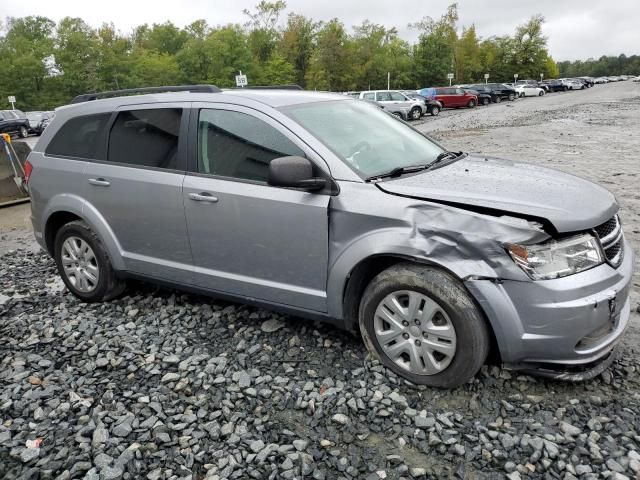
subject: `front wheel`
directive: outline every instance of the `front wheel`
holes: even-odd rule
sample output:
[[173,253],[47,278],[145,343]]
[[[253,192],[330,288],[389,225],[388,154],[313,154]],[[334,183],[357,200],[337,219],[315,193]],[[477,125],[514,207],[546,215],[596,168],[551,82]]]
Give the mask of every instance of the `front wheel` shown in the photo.
[[544,96],[545,94],[545,92],[544,91],[540,91],[538,95],[539,96]]
[[367,287],[360,303],[359,322],[361,332],[369,352],[384,365],[400,376],[416,384],[447,388],[457,387],[469,381],[478,371],[486,360],[489,349],[489,332],[483,316],[460,281],[448,273],[436,268],[408,263],[403,263],[394,266],[377,275]]
[[54,251],[54,257],[60,276],[70,292],[83,301],[88,302],[97,302],[110,300],[123,292],[125,285],[123,281],[117,278],[116,274],[112,267],[106,251],[98,237],[84,221],[73,221],[61,227],[55,236]]
[[500,103],[502,99],[500,96],[496,96],[494,102],[496,103]]
[[411,109],[409,115],[412,120],[417,120],[421,118],[422,112],[420,108],[419,107],[415,107]]
[[27,138],[28,136],[28,131],[26,127],[22,126],[19,129],[19,136],[22,138]]
[[440,112],[440,108],[436,106],[435,106],[431,108],[430,114],[433,116],[438,116]]
[[490,103],[490,99],[486,98],[484,98],[482,103],[483,103],[484,106],[488,105]]
[[474,100],[470,100],[467,104],[467,107],[470,108],[474,108],[476,106],[476,102]]
[[515,94],[511,93],[513,94],[509,94],[508,99],[510,101],[514,101],[516,98]]

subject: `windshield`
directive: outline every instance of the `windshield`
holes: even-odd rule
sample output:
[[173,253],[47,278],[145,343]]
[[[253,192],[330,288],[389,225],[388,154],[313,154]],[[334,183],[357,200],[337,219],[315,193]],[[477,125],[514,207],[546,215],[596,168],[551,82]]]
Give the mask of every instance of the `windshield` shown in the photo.
[[359,100],[352,101],[336,101],[301,104],[286,107],[281,110],[306,129],[344,161],[365,178],[384,173],[399,167],[427,164],[436,159],[443,149],[401,121],[386,113],[378,107]]

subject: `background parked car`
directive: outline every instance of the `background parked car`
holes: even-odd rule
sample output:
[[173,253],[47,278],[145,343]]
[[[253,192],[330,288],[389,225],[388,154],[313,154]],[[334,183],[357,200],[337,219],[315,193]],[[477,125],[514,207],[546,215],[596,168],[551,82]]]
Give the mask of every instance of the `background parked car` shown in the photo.
[[22,138],[26,138],[28,135],[29,123],[24,113],[19,110],[2,110],[0,113],[0,133],[18,133]]
[[415,92],[409,91],[403,91],[402,93],[414,100],[421,102],[423,102],[426,108],[426,113],[436,117],[442,109],[442,105],[438,101],[434,99],[428,98]]
[[34,133],[40,136],[44,130],[49,123],[53,116],[50,112],[42,111],[34,111],[32,112],[27,112],[26,117],[29,124],[28,129],[30,133]]
[[489,94],[491,96],[493,103],[499,103],[502,99],[507,99],[511,101],[515,100],[518,96],[514,88],[504,84],[492,83],[486,84],[480,84],[466,85],[465,88],[470,88],[478,91],[481,93]]
[[583,89],[585,88],[584,83],[574,79],[561,79],[561,80],[566,87],[570,90],[578,90]]
[[409,113],[409,118],[412,120],[418,120],[427,110],[426,104],[408,97],[399,91],[391,90],[375,90],[373,91],[366,91],[360,92],[359,98],[365,100],[374,101],[386,107],[392,106],[405,108]]
[[547,91],[552,92],[564,91],[568,89],[560,80],[554,79],[548,79],[550,80],[546,80],[542,83],[547,86]]
[[[528,85],[536,87],[543,88],[546,92],[547,90],[545,87],[544,83],[534,79],[523,79],[516,81],[516,85]],[[515,84],[507,84],[512,86]]]
[[523,84],[519,86],[520,90],[520,97],[527,96],[541,96],[545,95],[546,91],[544,88],[539,87],[532,84]]
[[476,96],[478,99],[478,104],[481,105],[487,105],[491,103],[492,102],[492,98],[489,94],[477,91],[478,90],[463,87],[463,90],[466,92]]
[[474,108],[478,103],[478,99],[476,96],[466,92],[462,88],[452,87],[440,87],[435,89],[436,91],[436,100],[445,108],[456,108],[463,107]]

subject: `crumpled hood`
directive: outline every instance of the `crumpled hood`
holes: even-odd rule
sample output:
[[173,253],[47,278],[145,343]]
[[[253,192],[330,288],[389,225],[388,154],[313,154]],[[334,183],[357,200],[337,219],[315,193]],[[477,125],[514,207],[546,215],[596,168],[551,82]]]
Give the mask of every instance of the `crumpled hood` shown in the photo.
[[559,233],[584,230],[600,225],[612,217],[619,210],[615,198],[608,190],[582,178],[552,169],[524,163],[492,158],[469,156],[446,166],[416,175],[378,182],[377,186],[385,192],[464,207],[465,205],[503,211],[507,213],[543,218],[549,221]]

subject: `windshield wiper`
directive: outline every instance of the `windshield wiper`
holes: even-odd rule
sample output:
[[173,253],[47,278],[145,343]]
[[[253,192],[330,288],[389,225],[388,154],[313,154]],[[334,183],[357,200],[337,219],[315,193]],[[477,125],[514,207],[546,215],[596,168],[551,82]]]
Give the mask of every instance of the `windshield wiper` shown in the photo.
[[459,152],[445,151],[438,155],[435,160],[426,165],[426,169],[429,169],[446,159],[454,159],[460,157],[464,154],[463,152]]
[[430,163],[426,165],[414,165],[408,166],[396,167],[387,172],[376,174],[366,178],[366,181],[371,181],[383,178],[397,177],[403,174],[417,172],[429,168]]

